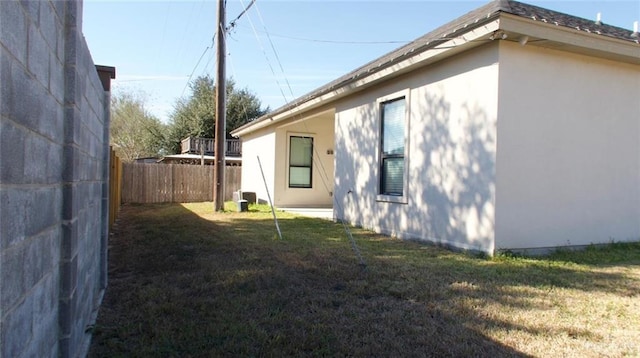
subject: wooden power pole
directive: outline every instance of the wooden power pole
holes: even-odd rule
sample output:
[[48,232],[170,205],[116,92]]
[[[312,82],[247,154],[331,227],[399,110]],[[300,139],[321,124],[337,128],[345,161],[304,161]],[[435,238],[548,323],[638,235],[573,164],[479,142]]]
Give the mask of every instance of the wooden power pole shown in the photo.
[[225,156],[226,130],[226,92],[225,57],[226,53],[225,44],[226,30],[225,21],[225,0],[218,0],[217,41],[217,51],[216,98],[215,143],[215,160],[214,175],[215,179],[214,198],[214,203],[215,211],[223,211],[224,207]]

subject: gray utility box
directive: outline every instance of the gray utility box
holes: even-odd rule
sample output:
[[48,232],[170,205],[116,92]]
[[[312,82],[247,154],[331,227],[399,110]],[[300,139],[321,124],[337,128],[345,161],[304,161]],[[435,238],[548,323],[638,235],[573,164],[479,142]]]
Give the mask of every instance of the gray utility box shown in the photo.
[[233,200],[236,204],[238,213],[239,212],[244,212],[248,211],[248,206],[249,202],[251,202],[255,203],[256,194],[252,192],[249,192],[245,193],[241,191],[236,191],[234,192],[233,193]]

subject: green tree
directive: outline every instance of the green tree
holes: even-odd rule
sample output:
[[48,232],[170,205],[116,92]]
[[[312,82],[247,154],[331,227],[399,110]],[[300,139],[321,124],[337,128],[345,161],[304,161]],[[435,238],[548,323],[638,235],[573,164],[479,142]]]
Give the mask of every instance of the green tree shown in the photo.
[[145,109],[144,96],[140,94],[123,92],[113,96],[111,100],[111,110],[110,141],[119,157],[124,161],[131,161],[138,158],[162,155],[166,152],[167,142],[166,136],[167,128],[160,120],[152,115]]
[[[215,93],[216,87],[212,78],[207,75],[198,77],[190,83],[191,96],[177,100],[172,116],[171,130],[169,134],[170,150],[175,153],[180,152],[180,141],[188,136],[213,138],[215,130]],[[226,136],[230,137],[229,133],[235,129],[267,113],[269,108],[261,108],[261,101],[246,88],[237,89],[234,81],[230,78],[226,84],[227,109],[226,114]]]

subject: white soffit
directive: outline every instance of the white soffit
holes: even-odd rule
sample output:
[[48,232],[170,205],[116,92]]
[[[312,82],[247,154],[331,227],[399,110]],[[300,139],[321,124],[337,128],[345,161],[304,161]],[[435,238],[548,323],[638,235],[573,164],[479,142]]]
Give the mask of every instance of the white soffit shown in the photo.
[[632,64],[640,64],[640,44],[571,28],[557,25],[552,22],[539,21],[533,22],[530,19],[503,13],[501,16],[500,28],[509,34],[509,38],[518,36],[514,34],[536,38],[535,42],[530,42],[526,45],[532,45],[560,49],[567,51],[609,59],[615,60]]

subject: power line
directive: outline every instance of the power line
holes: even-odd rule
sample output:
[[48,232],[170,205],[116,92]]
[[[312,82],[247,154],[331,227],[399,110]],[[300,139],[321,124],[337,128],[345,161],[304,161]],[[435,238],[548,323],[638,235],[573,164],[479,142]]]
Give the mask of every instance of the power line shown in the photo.
[[[327,193],[332,197],[332,201],[344,212],[342,205],[338,202],[330,189],[328,184],[329,178],[327,171],[321,160],[314,160],[314,158],[320,158],[320,155],[317,149],[317,147],[312,145],[313,154],[312,158],[312,166],[314,163],[321,173],[320,178]],[[258,7],[256,5],[256,10],[258,13],[259,17],[264,29],[281,71],[292,97],[295,98],[294,94],[283,67],[275,47],[270,37],[265,24]],[[349,228],[343,220],[341,220],[343,227],[352,247],[354,253],[358,259],[361,267],[366,268],[366,263],[363,258],[359,248]],[[303,119],[302,123],[306,131],[310,132],[306,122]],[[287,101],[286,97],[281,88],[281,92],[286,103]],[[301,118],[299,114],[293,117]],[[257,38],[257,34],[254,27],[254,32]]]
[[[248,11],[255,2],[257,0],[251,0],[249,4],[245,8],[234,20],[232,20],[226,28],[227,32],[228,31],[234,27],[236,26],[236,22]],[[226,1],[225,4],[226,6]]]
[[405,40],[399,40],[377,41],[366,41],[344,40],[316,39],[299,37],[279,34],[271,33],[264,31],[257,31],[265,34],[275,37],[294,40],[300,41],[320,43],[345,44],[362,44],[366,45],[389,44],[407,44],[413,41]]
[[[248,109],[245,102],[244,101],[240,101],[242,108],[245,120],[245,124],[249,122],[251,118],[249,118]],[[232,76],[234,78],[236,74],[235,67],[232,57],[230,53],[228,53],[228,57],[227,58],[231,68]]]
[[[418,44],[427,44],[434,41],[445,41],[458,39],[461,37],[438,37],[414,40],[398,40],[376,41],[367,41],[345,40],[317,39],[299,37],[279,34],[269,33],[266,29],[262,31],[257,30],[257,32],[264,34],[269,38],[272,37],[288,39],[299,41],[318,43],[358,45],[370,45],[393,44],[401,44],[401,45],[413,43]],[[434,47],[434,49],[444,49],[458,47],[455,45],[451,46],[444,46]],[[485,42],[491,40],[471,40],[470,42]]]
[[212,38],[212,40],[211,45],[206,47],[202,54],[197,62],[188,78],[187,82],[184,87],[180,97],[182,98],[186,89],[191,81],[194,74],[200,63],[202,59],[208,51],[212,49],[215,43],[215,39],[218,33],[217,31]]
[[[273,76],[286,103],[288,100],[284,92],[280,83],[277,78],[277,76],[269,58],[259,37],[256,30],[252,20],[250,16],[248,18],[255,37],[265,58]],[[244,4],[242,0],[240,0],[241,3],[244,7]]]
[[[452,38],[442,37],[429,39],[425,38],[414,41],[344,41],[328,40],[310,39],[274,34],[273,36],[303,41],[340,44],[391,44],[395,43],[406,44],[412,43],[419,47],[422,45],[429,45],[432,41],[434,43],[430,50],[443,49],[457,47],[457,45],[447,46],[437,46],[443,42],[458,39],[459,37]],[[328,183],[330,180],[326,169],[322,161],[316,146],[312,146],[313,150],[312,163],[321,173],[320,178],[328,194],[332,196],[333,204],[344,214],[346,214],[345,208],[342,204],[336,197],[330,188]],[[267,29],[257,5],[256,7],[259,17],[264,29],[262,33],[266,34],[269,43],[279,65],[281,71],[292,97],[295,98],[294,94],[283,67],[277,51],[272,41],[270,32]],[[357,244],[347,225],[344,220],[340,220],[351,244],[353,250],[360,262],[361,266],[366,267],[366,264],[361,254]],[[275,77],[275,72],[261,43],[254,25],[250,18],[249,18],[255,36],[265,56],[273,74]],[[300,121],[308,133],[310,131],[305,120]],[[288,102],[287,98],[276,79],[282,95],[285,101]],[[292,117],[294,121],[302,118],[301,114],[296,114]],[[486,41],[488,40],[474,40],[471,42]],[[358,204],[352,201],[353,206]],[[294,107],[297,104],[293,103]]]
[[[192,2],[188,13],[188,17],[184,29],[181,34],[179,45],[181,45],[179,49],[175,53],[175,58],[174,63],[178,63],[178,59],[180,59],[180,55],[186,51],[187,47],[187,43],[186,38],[193,32],[192,27],[198,22],[194,20],[194,15],[198,13],[196,9],[197,2]],[[199,13],[202,13],[202,7],[206,1],[200,0],[200,9]]]
[[[276,58],[277,63],[279,64],[280,70],[282,74],[284,77],[285,82],[289,90],[291,96],[294,98],[296,97],[293,92],[292,88],[288,80],[287,76],[285,76],[285,72],[278,54],[273,43],[273,42],[270,37],[258,6],[256,6],[256,10],[258,14],[261,23],[267,35],[267,38],[270,44],[272,50]],[[286,97],[285,100],[286,102]]]

